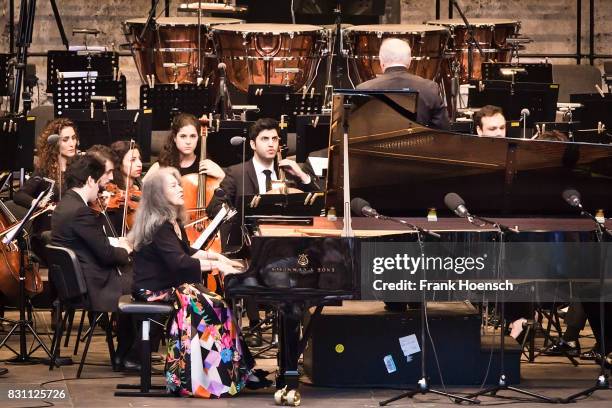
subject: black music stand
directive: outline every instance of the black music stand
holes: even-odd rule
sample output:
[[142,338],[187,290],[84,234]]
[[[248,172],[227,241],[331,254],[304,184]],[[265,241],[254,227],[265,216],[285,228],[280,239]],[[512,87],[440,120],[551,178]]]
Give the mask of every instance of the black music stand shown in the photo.
[[72,120],[77,127],[81,136],[80,143],[80,149],[85,150],[95,144],[109,145],[114,142],[120,140],[127,140],[134,139],[140,146],[140,150],[143,162],[150,161],[151,149],[152,115],[151,110],[107,110],[95,109],[93,112],[89,109],[68,109],[63,112],[63,116]]
[[210,88],[202,85],[190,84],[159,84],[152,87],[145,85],[141,85],[140,90],[140,109],[153,109],[153,130],[166,130],[170,129],[173,118],[177,113],[189,113],[199,118],[204,114],[210,112],[210,99],[211,95]]
[[[226,167],[242,163],[243,148],[242,144],[235,146],[231,145],[231,139],[237,136],[245,138],[245,142],[248,146],[249,130],[253,122],[247,121],[217,121],[215,120],[208,130],[208,136],[206,140],[208,157],[222,167]],[[249,147],[245,147],[245,162],[251,159],[253,155],[253,150]]]
[[8,54],[0,54],[0,96],[7,96],[11,93],[8,87],[9,83],[9,61],[12,55]]
[[254,121],[260,118],[269,117],[279,120],[283,114],[288,118],[287,132],[295,132],[296,128],[296,122],[295,118],[297,115],[320,114],[322,110],[323,100],[321,93],[310,93],[294,92],[290,86],[280,85],[249,85],[247,104],[258,106],[259,111],[250,111],[246,114],[248,120]]
[[[19,352],[17,352],[7,345],[7,347],[16,354],[16,357],[7,361],[16,364],[34,364],[41,361],[31,357],[31,352],[27,352],[26,339],[26,329],[32,334],[39,345],[45,352],[53,365],[57,365],[56,358],[37,333],[33,326],[32,320],[26,318],[26,301],[25,284],[26,274],[25,270],[26,266],[26,262],[25,253],[28,248],[25,228],[37,207],[38,209],[39,204],[48,193],[48,189],[39,194],[37,198],[33,200],[30,208],[24,217],[16,227],[11,231],[2,235],[2,244],[7,245],[15,239],[20,250],[19,287],[18,302],[19,316],[19,320],[12,320],[1,317],[0,321],[6,321],[13,324],[12,328],[0,343],[0,349],[6,345],[9,338],[18,330],[19,336]],[[38,350],[37,346],[34,350]]]
[[555,120],[559,88],[558,84],[502,81],[483,81],[474,87],[469,89],[468,104],[471,107],[482,107],[486,105],[495,105],[501,107],[507,120],[519,120],[521,117],[521,109],[526,108],[531,112],[527,119],[527,128],[533,128],[535,122],[551,122]]
[[7,117],[0,119],[0,170],[11,170],[23,169],[26,171],[32,171],[34,167],[35,133],[35,116],[19,116],[15,118]]
[[[552,64],[546,63],[521,63],[517,64],[501,62],[484,62],[481,64],[482,80],[486,81],[493,80],[509,80],[513,77],[510,75],[504,75],[503,69],[516,70],[518,69],[519,71],[514,73],[514,82],[552,83],[553,83]],[[522,73],[520,70],[525,70]]]
[[74,51],[58,50],[49,50],[47,53],[47,93],[55,93],[58,82],[58,73],[71,73],[76,72],[91,73],[96,72],[99,78],[112,78],[117,76],[119,71],[119,54],[116,52]]
[[[55,116],[63,116],[66,110],[75,109],[91,109],[92,102],[94,108],[105,109],[125,109],[127,105],[126,88],[126,78],[122,75],[118,81],[111,78],[90,78],[86,77],[72,78],[66,78],[58,82],[55,92],[53,96]],[[101,96],[114,98],[113,101],[106,102],[95,100],[95,97],[101,97]]]
[[245,216],[251,219],[261,216],[309,217],[320,216],[324,203],[324,194],[313,192],[311,193],[273,194],[251,195],[245,195]]
[[296,159],[298,163],[303,163],[307,161],[309,155],[313,152],[328,148],[329,144],[330,120],[330,115],[298,115],[296,118]]
[[612,128],[612,115],[610,114],[612,111],[612,93],[603,94],[596,93],[592,94],[570,94],[570,101],[573,103],[580,103],[584,107],[576,109],[573,115],[574,120],[580,121],[580,125],[579,129],[583,130],[592,129],[597,129],[599,122],[603,123],[609,134]]

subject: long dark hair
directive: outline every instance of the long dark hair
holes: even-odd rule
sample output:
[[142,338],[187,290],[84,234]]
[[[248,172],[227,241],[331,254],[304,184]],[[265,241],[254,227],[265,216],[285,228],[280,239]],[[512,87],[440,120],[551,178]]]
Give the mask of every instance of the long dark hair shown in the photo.
[[[130,150],[130,141],[121,140],[116,142],[112,143],[110,147],[114,154],[114,161],[113,182],[121,189],[126,189],[124,176],[122,172],[122,163],[125,156]],[[141,150],[139,146],[136,142],[133,146],[133,149]],[[140,185],[139,181],[135,179],[135,185]]]
[[[171,127],[171,131],[168,135],[167,139],[160,152],[159,159],[159,165],[162,167],[174,167],[178,169],[180,166],[180,156],[174,140],[181,128],[192,124],[196,129],[198,135],[200,134],[201,128],[200,122],[194,115],[186,113],[180,113],[174,117]],[[198,143],[195,150],[196,160],[199,160],[199,147],[200,141],[198,138]]]

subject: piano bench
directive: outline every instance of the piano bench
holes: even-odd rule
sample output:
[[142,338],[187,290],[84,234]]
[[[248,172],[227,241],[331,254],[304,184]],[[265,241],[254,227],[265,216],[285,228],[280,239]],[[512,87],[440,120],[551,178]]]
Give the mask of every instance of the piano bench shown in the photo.
[[[118,384],[116,388],[120,390],[139,390],[137,391],[115,391],[114,396],[141,397],[175,397],[165,391],[167,387],[151,385],[151,348],[149,339],[150,329],[150,319],[155,316],[162,314],[170,314],[173,310],[173,306],[169,304],[158,302],[146,302],[134,300],[131,295],[125,295],[120,297],[118,305],[119,312],[132,315],[137,319],[142,327],[141,334],[141,359],[140,384]],[[150,390],[165,390],[162,392],[153,392]]]

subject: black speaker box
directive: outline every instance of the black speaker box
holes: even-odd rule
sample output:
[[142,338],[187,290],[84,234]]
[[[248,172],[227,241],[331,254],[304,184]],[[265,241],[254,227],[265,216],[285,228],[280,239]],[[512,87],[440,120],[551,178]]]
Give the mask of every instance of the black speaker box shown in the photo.
[[[341,307],[327,307],[320,317],[313,321],[311,336],[304,354],[304,370],[314,385],[340,387],[344,386],[359,387],[413,387],[421,377],[421,352],[412,355],[411,362],[404,356],[398,338],[415,334],[422,351],[420,330],[420,312],[416,310],[400,313],[384,311],[382,302],[360,302],[347,302]],[[481,316],[473,305],[467,302],[428,302],[428,322],[445,385],[474,385],[482,383],[491,353],[490,348],[482,350],[480,334]],[[506,373],[512,382],[518,381],[520,353],[510,343],[506,355]],[[431,384],[440,384],[440,373],[434,358],[434,352],[431,341],[427,338],[426,369]],[[498,378],[497,363],[492,366],[486,382],[495,382]],[[390,355],[397,370],[389,373],[384,359]],[[499,354],[494,351],[492,362],[499,362]]]

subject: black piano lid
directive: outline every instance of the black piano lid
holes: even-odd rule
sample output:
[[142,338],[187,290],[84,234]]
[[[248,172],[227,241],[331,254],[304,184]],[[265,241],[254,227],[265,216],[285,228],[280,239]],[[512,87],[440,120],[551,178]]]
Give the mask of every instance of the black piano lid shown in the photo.
[[[362,197],[381,213],[398,216],[424,216],[429,208],[437,208],[438,214],[449,215],[442,200],[446,193],[455,192],[462,196],[471,212],[479,215],[513,217],[535,216],[540,217],[577,216],[576,212],[561,199],[561,192],[568,187],[573,187],[582,193],[583,203],[588,210],[602,209],[608,216],[612,211],[612,145],[481,137],[431,129],[401,117],[391,108],[383,106],[379,99],[362,105],[349,117],[349,149],[351,197]],[[342,206],[342,171],[341,126],[336,126],[330,136],[330,163],[328,173],[326,207],[334,206],[340,214]],[[331,119],[341,123],[343,112],[335,111]]]

